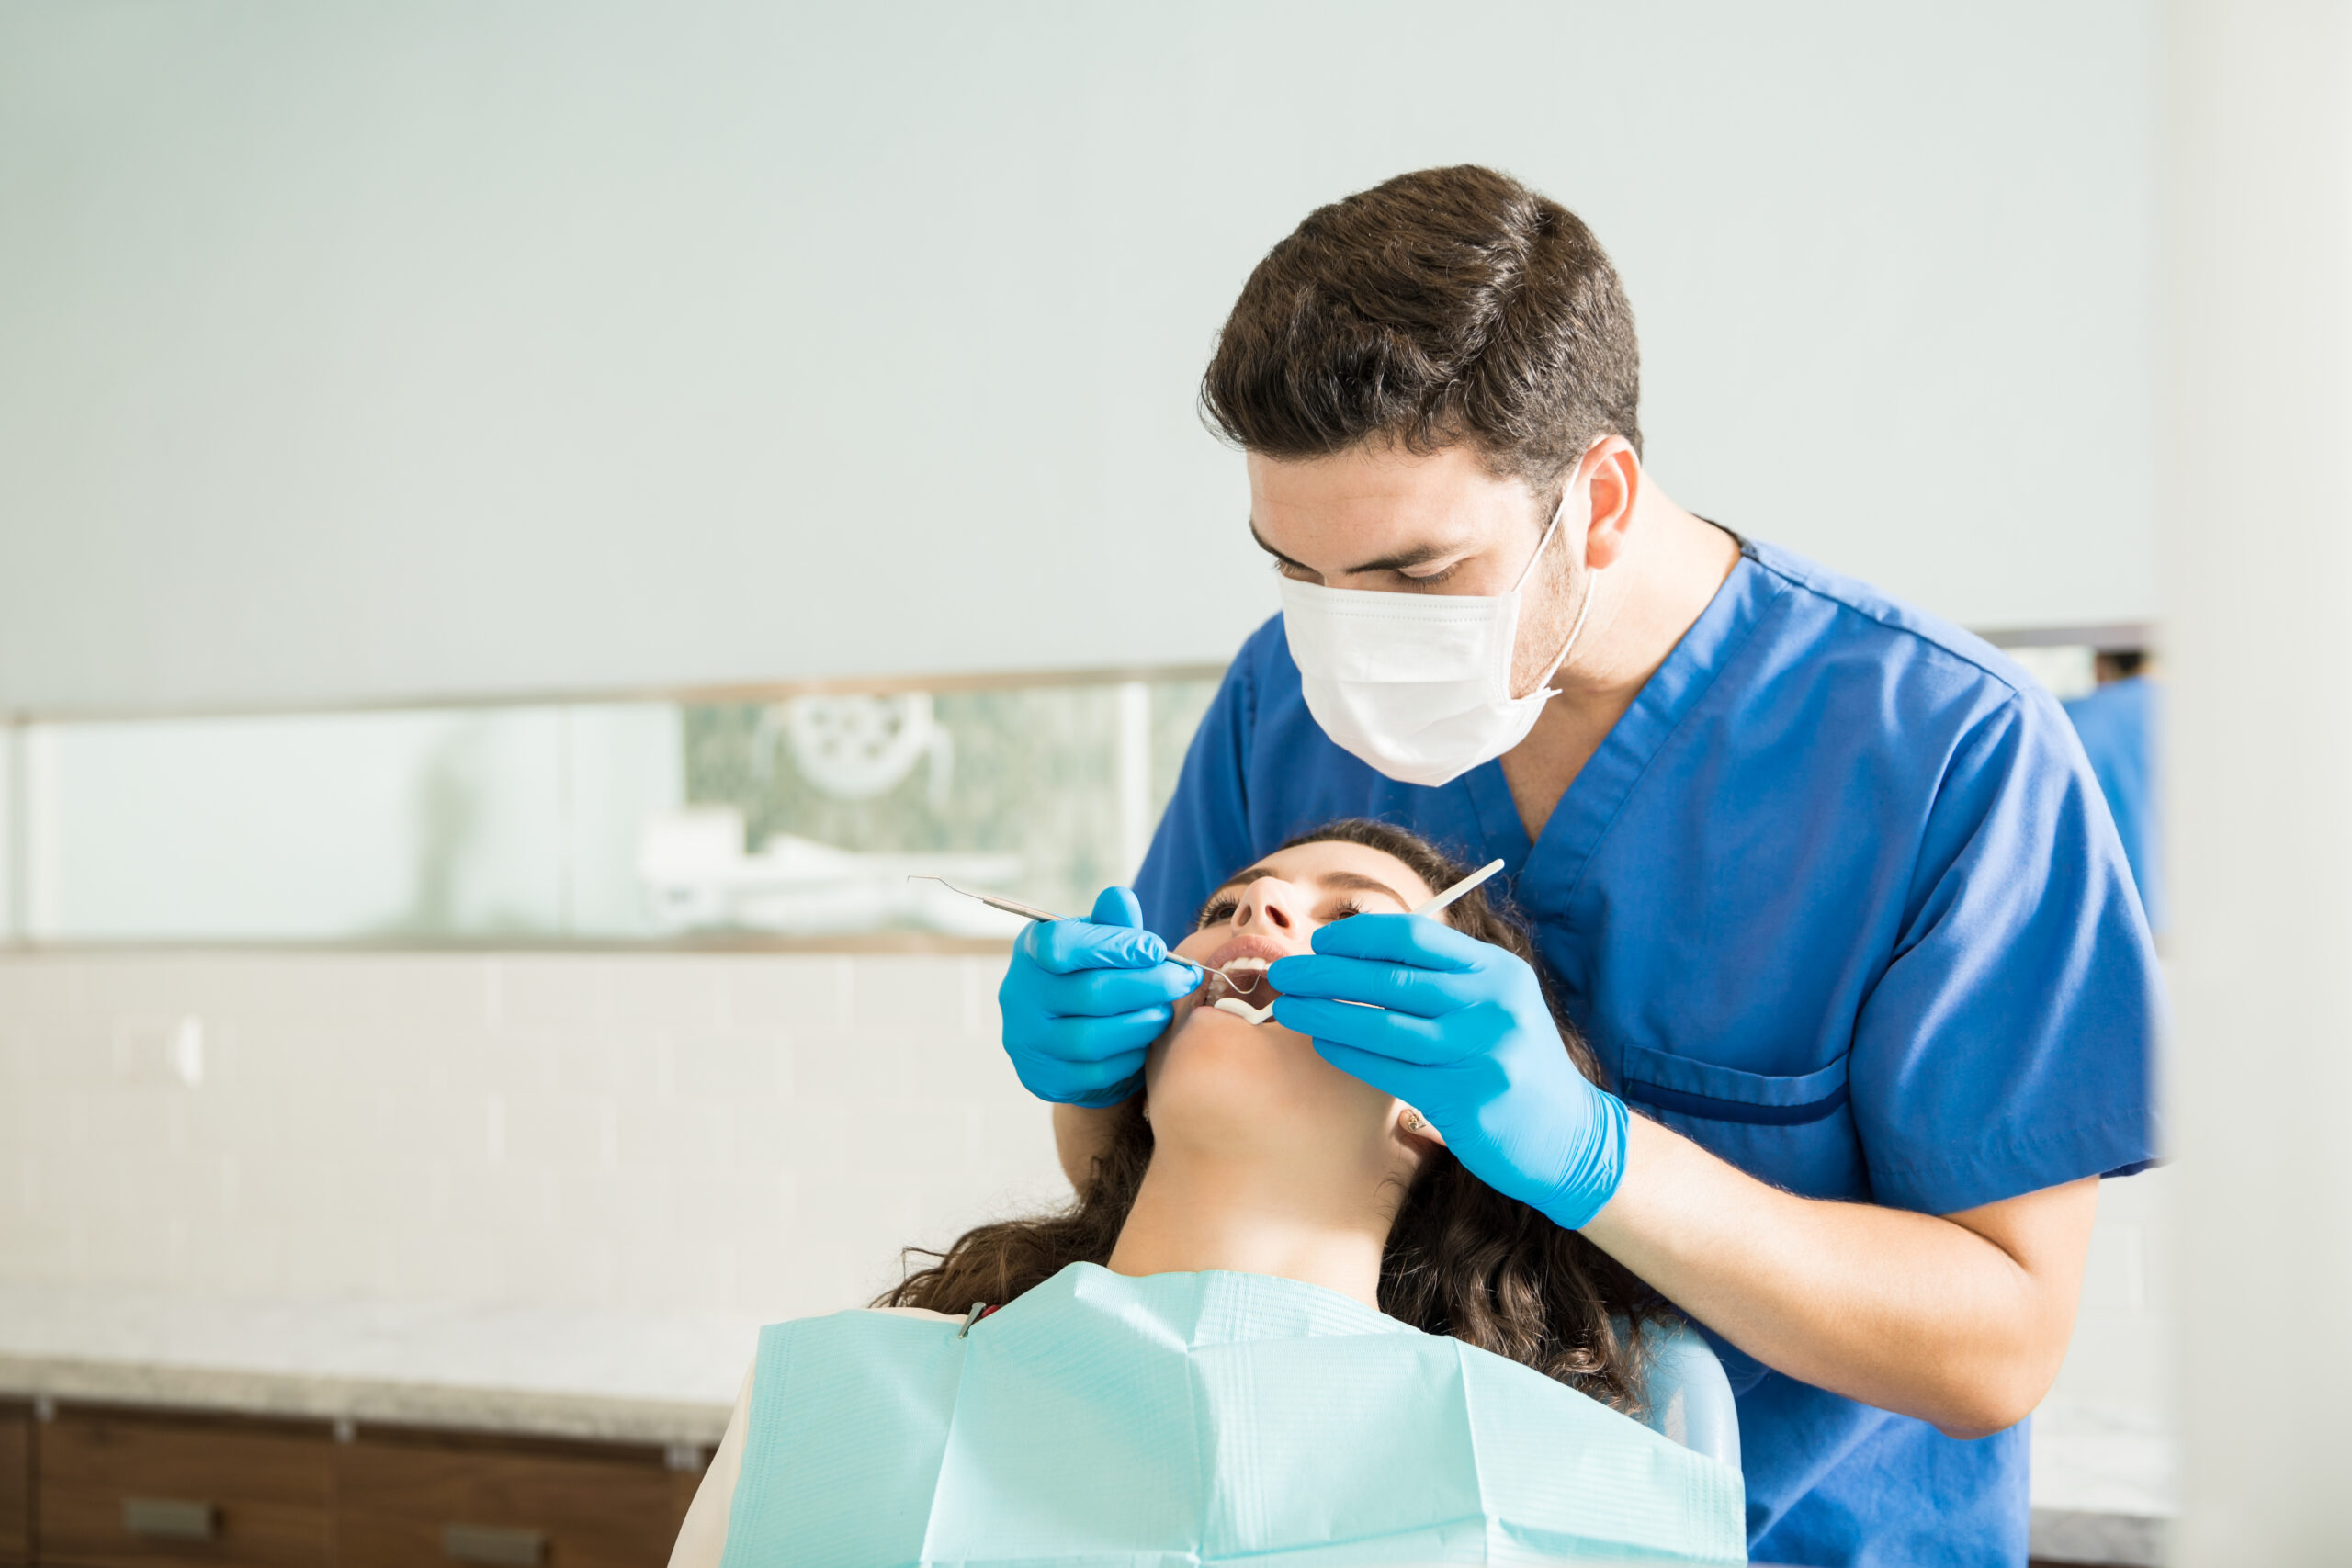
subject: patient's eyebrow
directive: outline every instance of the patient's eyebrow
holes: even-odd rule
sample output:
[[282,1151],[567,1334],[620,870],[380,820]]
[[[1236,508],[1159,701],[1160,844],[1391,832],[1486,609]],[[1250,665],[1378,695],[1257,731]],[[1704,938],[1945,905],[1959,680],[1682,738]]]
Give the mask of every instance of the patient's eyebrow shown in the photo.
[[1371,876],[1347,872],[1333,872],[1319,879],[1320,885],[1327,889],[1373,892],[1384,895],[1406,908],[1411,908],[1410,902],[1387,885]]
[[[1408,909],[1411,903],[1387,885],[1369,875],[1345,871],[1334,871],[1311,879],[1315,886],[1328,891],[1361,891],[1383,894]],[[1212,890],[1210,897],[1260,879],[1279,874],[1272,866],[1260,865],[1249,868],[1228,878]]]

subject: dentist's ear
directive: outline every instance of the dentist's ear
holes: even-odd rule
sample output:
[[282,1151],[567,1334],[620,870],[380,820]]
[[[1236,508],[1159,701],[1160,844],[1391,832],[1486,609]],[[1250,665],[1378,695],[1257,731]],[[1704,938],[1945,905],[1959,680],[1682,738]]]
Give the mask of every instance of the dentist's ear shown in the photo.
[[1644,476],[1640,462],[1628,442],[1614,435],[1604,438],[1582,459],[1587,469],[1590,508],[1588,520],[1585,560],[1589,569],[1603,570],[1616,563],[1624,551]]

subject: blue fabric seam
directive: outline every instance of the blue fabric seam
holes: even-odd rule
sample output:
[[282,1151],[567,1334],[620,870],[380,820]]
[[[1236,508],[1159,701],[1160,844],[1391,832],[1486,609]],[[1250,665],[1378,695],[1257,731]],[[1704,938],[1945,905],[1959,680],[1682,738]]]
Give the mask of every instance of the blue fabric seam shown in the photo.
[[1786,555],[1780,547],[1764,541],[1761,547],[1779,558],[1767,561],[1762,555],[1750,553],[1758,565],[1804,591],[1890,632],[1896,633],[1962,661],[2017,694],[2022,690],[2011,674],[1992,666],[1972,651],[1874,609],[1854,602],[1807,573],[1792,568],[1813,564]]
[[1841,1083],[1829,1096],[1812,1101],[1789,1105],[1726,1100],[1630,1078],[1624,1086],[1624,1097],[1669,1111],[1714,1121],[1758,1125],[1798,1125],[1824,1120],[1849,1103],[1850,1083]]

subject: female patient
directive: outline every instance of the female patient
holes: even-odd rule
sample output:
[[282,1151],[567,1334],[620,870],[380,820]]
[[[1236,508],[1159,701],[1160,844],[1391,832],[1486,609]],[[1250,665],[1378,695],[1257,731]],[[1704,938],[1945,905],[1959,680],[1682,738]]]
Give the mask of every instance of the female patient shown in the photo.
[[[1637,1424],[1646,1352],[1664,1314],[1647,1290],[1592,1246],[1473,1178],[1411,1109],[1329,1066],[1304,1037],[1211,1006],[1231,988],[1215,976],[1177,1008],[1113,1137],[1067,1213],[976,1228],[869,1309],[772,1326],[676,1547],[673,1565],[762,1562],[1510,1562],[1631,1557],[1657,1562],[1744,1562],[1738,1474]],[[1238,874],[1214,895],[1178,953],[1272,998],[1250,964],[1306,951],[1315,929],[1362,911],[1408,911],[1462,874],[1419,838],[1381,824],[1345,821],[1306,835]],[[1525,933],[1476,892],[1443,915],[1456,930],[1530,957]],[[1576,1065],[1597,1077],[1589,1050],[1563,1025]]]

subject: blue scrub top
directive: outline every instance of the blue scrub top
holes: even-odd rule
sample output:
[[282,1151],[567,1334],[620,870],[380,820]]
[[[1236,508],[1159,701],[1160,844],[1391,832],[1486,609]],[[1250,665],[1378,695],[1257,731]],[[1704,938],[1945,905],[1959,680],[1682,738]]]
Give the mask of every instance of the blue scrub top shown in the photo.
[[2155,762],[2159,703],[2155,687],[2146,677],[2135,676],[2104,683],[2089,694],[2064,704],[2115,822],[2152,930],[2163,930],[2165,904],[2162,883]]
[[[2141,1169],[2157,1149],[2151,1078],[2158,1006],[2155,958],[2116,831],[2072,728],[2054,700],[1983,641],[1771,547],[1745,541],[1735,570],[1584,767],[1531,846],[1498,762],[1435,789],[1390,781],[1327,739],[1309,715],[1278,617],[1246,643],[1204,720],[1137,884],[1148,924],[1174,941],[1218,881],[1296,833],[1340,817],[1374,817],[1412,828],[1473,863],[1499,856],[1566,1009],[1629,1102],[1758,1178],[1802,1194],[1947,1214],[2088,1176]],[[1771,1371],[1710,1334],[1738,1393],[1751,1552],[1758,1560],[1832,1568],[2019,1564],[2027,1556],[2028,1427],[1968,1443]]]

